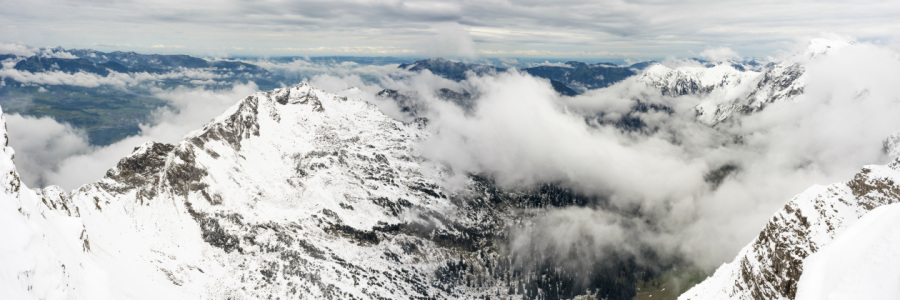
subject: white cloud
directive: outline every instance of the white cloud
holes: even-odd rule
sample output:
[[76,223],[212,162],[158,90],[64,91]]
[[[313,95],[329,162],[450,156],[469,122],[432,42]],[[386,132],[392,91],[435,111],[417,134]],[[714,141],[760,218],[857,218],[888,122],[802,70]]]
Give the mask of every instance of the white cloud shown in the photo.
[[425,53],[435,57],[445,57],[472,58],[476,58],[478,54],[476,50],[475,44],[469,31],[461,25],[452,23],[442,24],[434,26],[438,33],[427,43]]
[[155,49],[159,49],[172,48],[179,49],[186,48],[185,46],[181,45],[171,45],[159,44],[155,44],[157,45],[153,45],[149,48]]
[[[517,73],[470,79],[466,84],[479,98],[471,113],[443,101],[431,101],[429,116],[434,136],[420,147],[423,155],[446,164],[460,174],[471,172],[495,176],[498,183],[513,188],[540,182],[557,182],[585,193],[608,197],[614,206],[626,210],[638,207],[642,218],[650,225],[646,231],[632,232],[632,242],[649,243],[666,253],[684,253],[701,266],[712,267],[732,258],[738,249],[752,239],[770,216],[793,196],[813,184],[824,184],[845,180],[865,164],[884,162],[887,157],[882,151],[882,140],[900,129],[900,88],[894,83],[900,80],[900,61],[895,53],[886,48],[863,44],[832,49],[805,65],[808,73],[805,93],[795,101],[771,104],[761,112],[712,127],[697,122],[693,106],[706,99],[690,96],[675,98],[661,96],[658,91],[632,80],[572,98],[558,98],[547,82]],[[606,125],[594,129],[588,126],[583,117],[604,111],[604,120],[614,122],[627,112],[635,100],[671,106],[673,113],[651,112],[636,115],[648,126],[659,129],[645,134],[624,132]],[[725,164],[735,164],[740,170],[729,176],[715,189],[703,178],[707,173]],[[736,136],[743,136],[743,143],[734,143]],[[551,242],[555,239],[530,239]]]
[[38,54],[42,57],[50,58],[73,59],[77,59],[78,57],[62,49],[58,48],[41,48]]
[[716,47],[714,48],[708,48],[703,51],[699,54],[700,57],[710,61],[718,62],[732,60],[736,60],[740,59],[740,55],[738,53],[727,47]]
[[650,241],[635,241],[649,236],[643,234],[647,229],[641,221],[627,218],[617,214],[595,209],[579,207],[568,207],[550,211],[546,214],[538,217],[522,227],[516,227],[512,229],[510,245],[514,262],[529,267],[533,261],[547,260],[554,266],[572,270],[592,269],[597,263],[617,254],[626,254],[641,256],[638,246],[644,243],[654,243]]
[[484,172],[494,175],[502,185],[514,187],[536,183],[561,181],[581,187],[591,193],[603,193],[614,190],[627,200],[643,197],[658,201],[677,195],[682,195],[696,189],[698,184],[694,178],[700,178],[705,167],[700,161],[682,160],[680,148],[655,139],[633,142],[609,128],[594,131],[586,125],[583,117],[567,112],[556,100],[556,95],[547,81],[516,73],[507,73],[492,77],[485,77],[474,80],[473,84],[482,95],[471,115],[447,103],[437,103],[430,120],[438,134],[424,144],[422,150],[425,156],[447,163],[456,170],[475,173]]
[[193,84],[212,85],[217,85],[224,75],[216,74],[207,70],[199,69],[180,69],[173,71],[159,74],[143,72],[139,73],[122,73],[111,71],[108,75],[104,76],[98,74],[83,72],[68,73],[59,71],[48,71],[33,73],[29,71],[22,71],[15,69],[8,65],[4,65],[4,68],[0,69],[0,78],[11,79],[24,84],[47,85],[64,85],[86,87],[110,86],[122,88],[133,87],[144,84],[160,82],[170,79],[178,79],[195,80]]
[[155,113],[153,123],[141,126],[141,133],[104,147],[90,146],[84,133],[47,118],[38,119],[13,115],[8,117],[10,144],[18,153],[16,160],[26,184],[33,187],[40,187],[48,185],[59,185],[65,189],[70,190],[99,179],[122,158],[131,153],[134,148],[148,141],[171,143],[180,141],[182,136],[191,131],[196,130],[242,98],[257,91],[257,86],[251,85],[236,85],[229,91],[212,91],[200,89],[181,89],[158,91],[155,96],[168,101],[171,108],[162,108]]
[[35,50],[27,46],[19,44],[12,44],[0,43],[0,54],[10,54],[20,56],[31,56],[35,54]]
[[28,186],[39,187],[49,185],[42,174],[48,170],[53,170],[58,168],[62,161],[71,156],[84,154],[93,150],[89,143],[86,135],[83,131],[77,130],[66,124],[61,124],[50,118],[37,118],[14,114],[5,116],[10,147],[16,149],[18,154],[14,160],[21,175]]
[[[558,97],[547,81],[513,72],[455,82],[425,72],[415,74],[390,66],[318,64],[301,59],[287,64],[260,62],[265,68],[308,79],[315,87],[374,102],[387,113],[401,120],[406,117],[393,102],[377,99],[373,95],[384,87],[414,93],[431,121],[433,138],[420,145],[420,154],[453,168],[458,175],[467,172],[493,174],[499,183],[512,188],[539,182],[554,182],[589,194],[609,197],[613,208],[639,212],[636,220],[591,206],[586,208],[551,210],[533,231],[524,230],[513,235],[513,247],[521,243],[542,249],[577,246],[575,232],[582,231],[588,236],[629,249],[650,245],[665,253],[684,253],[701,266],[713,267],[729,259],[756,234],[770,216],[795,194],[812,185],[844,180],[864,164],[883,162],[882,139],[900,129],[900,85],[900,63],[895,52],[876,46],[861,44],[830,50],[807,65],[808,78],[805,93],[796,103],[774,103],[761,112],[712,127],[696,122],[695,105],[707,99],[691,96],[675,98],[661,96],[658,91],[630,79],[612,87],[569,98]],[[173,141],[220,112],[222,107],[252,92],[255,87],[242,86],[223,94],[189,89],[159,93],[180,110],[159,112],[157,125],[143,127],[142,137],[125,140],[108,148],[82,150],[77,132],[60,125],[31,126],[62,136],[72,136],[57,153],[47,152],[51,147],[32,146],[53,155],[70,156],[51,164],[59,167],[43,176],[70,188],[97,178],[136,145],[146,140]],[[583,118],[604,112],[603,121],[616,122],[638,101],[671,106],[673,114],[652,111],[636,115],[655,131],[644,133],[625,132],[607,125],[592,128]],[[433,95],[440,88],[471,92],[479,100],[468,112]],[[725,164],[736,164],[741,170],[725,178],[715,190],[703,178],[707,172]],[[190,75],[199,80],[217,80],[202,73]],[[640,221],[642,228],[615,227]],[[22,157],[31,152],[14,145]],[[735,136],[743,136],[743,144],[734,143]]]

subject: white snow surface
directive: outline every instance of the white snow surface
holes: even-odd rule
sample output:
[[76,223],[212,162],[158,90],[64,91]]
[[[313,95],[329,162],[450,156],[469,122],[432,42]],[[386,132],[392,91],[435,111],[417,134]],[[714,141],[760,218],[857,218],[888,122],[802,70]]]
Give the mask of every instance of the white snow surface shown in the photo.
[[59,201],[48,200],[44,195],[52,193],[60,193],[58,188],[49,188],[45,191],[30,190],[21,182],[13,162],[14,152],[7,144],[7,136],[3,125],[3,136],[0,142],[4,145],[0,154],[0,185],[0,241],[0,295],[5,299],[85,299],[90,297],[107,300],[112,298],[105,286],[105,273],[99,270],[99,266],[96,261],[82,254],[83,246],[83,225],[78,217],[78,210]]
[[892,204],[877,208],[867,214],[855,224],[840,232],[834,241],[806,259],[804,263],[804,272],[798,284],[796,300],[845,299],[900,299],[900,235],[900,204]]
[[461,258],[429,240],[404,233],[388,235],[372,231],[373,227],[395,224],[419,224],[434,234],[461,235],[441,225],[441,218],[467,222],[433,179],[422,174],[441,177],[442,171],[424,168],[413,152],[414,143],[426,135],[424,131],[391,119],[369,103],[329,94],[304,84],[248,96],[200,130],[190,133],[178,144],[145,143],[107,173],[107,177],[67,194],[56,186],[34,191],[23,185],[16,174],[12,149],[5,146],[0,154],[0,227],[0,299],[285,299],[458,298],[463,289],[440,290],[434,286],[434,270],[451,258]]
[[[835,272],[871,270],[877,264],[892,260],[890,264],[900,263],[896,256],[889,255],[899,250],[890,236],[885,236],[882,241],[874,241],[871,234],[859,234],[860,231],[872,231],[897,236],[895,228],[883,228],[897,223],[882,221],[897,208],[887,208],[887,212],[879,212],[869,222],[860,220],[874,209],[884,206],[895,207],[900,199],[900,159],[890,164],[865,166],[851,181],[824,186],[815,186],[794,197],[785,207],[773,216],[757,238],[741,250],[733,262],[724,264],[716,270],[714,274],[679,297],[684,300],[715,299],[792,299],[796,296],[813,297],[807,299],[831,299],[818,297],[828,295],[848,295],[841,292],[856,290],[856,287],[836,288],[834,294],[817,294],[811,291],[824,281],[831,283],[846,277],[823,275]],[[880,279],[869,278],[873,276],[896,274],[896,268],[889,272],[857,272],[853,281],[870,281],[877,286]],[[807,280],[807,290],[802,295],[798,291],[798,282],[806,275],[807,267],[812,268],[812,275]],[[843,257],[860,261],[859,270],[845,263],[831,264]],[[896,291],[896,280],[888,289],[887,296]],[[859,248],[851,249],[846,245],[859,243]],[[826,251],[821,258],[816,258],[815,253]],[[855,224],[863,224],[861,229],[854,229]],[[877,249],[865,248],[864,242]],[[842,242],[835,242],[836,238],[849,240]],[[828,250],[834,242],[835,250]],[[854,251],[860,251],[864,253],[850,254]],[[850,299],[838,297],[833,299]]]

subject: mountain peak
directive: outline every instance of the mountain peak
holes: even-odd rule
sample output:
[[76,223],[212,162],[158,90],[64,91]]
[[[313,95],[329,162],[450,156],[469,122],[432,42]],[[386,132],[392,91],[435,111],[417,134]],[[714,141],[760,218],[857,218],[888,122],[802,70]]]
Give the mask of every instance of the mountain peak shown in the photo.
[[[3,209],[31,223],[36,213],[54,222],[68,217],[74,229],[54,245],[35,245],[33,251],[78,251],[56,265],[71,266],[57,276],[90,271],[79,267],[83,261],[100,261],[92,270],[113,278],[146,279],[154,291],[145,295],[174,295],[179,298],[200,296],[264,298],[277,295],[287,297],[300,293],[321,298],[396,298],[402,295],[434,296],[442,291],[424,285],[436,266],[431,263],[396,264],[395,259],[438,261],[450,251],[426,239],[425,232],[447,238],[463,234],[451,226],[454,206],[428,173],[416,160],[412,144],[426,133],[385,116],[372,104],[327,93],[305,84],[248,95],[200,130],[188,134],[183,141],[174,144],[146,143],[136,148],[101,180],[84,186],[69,194],[53,188],[29,192],[27,200],[43,210],[24,216],[30,210]],[[441,226],[421,225],[422,229],[405,229],[406,235],[423,237],[394,237],[373,230],[390,225],[402,229],[409,222],[429,222],[442,214]],[[71,282],[71,294],[94,298],[96,292],[120,295],[132,292],[114,285],[90,288]],[[354,286],[360,276],[379,282],[392,282],[390,290],[370,283],[365,290]],[[9,174],[8,194],[18,191],[22,185]],[[114,261],[132,261],[130,268],[110,268]],[[405,217],[408,211],[415,211],[416,219]],[[266,286],[261,291],[246,286]],[[412,239],[416,247],[404,246]]]
[[809,41],[804,51],[801,52],[802,57],[809,59],[815,58],[821,55],[826,55],[830,52],[845,47],[855,45],[855,41],[849,38],[832,37],[828,38],[822,37],[824,38],[814,38]]

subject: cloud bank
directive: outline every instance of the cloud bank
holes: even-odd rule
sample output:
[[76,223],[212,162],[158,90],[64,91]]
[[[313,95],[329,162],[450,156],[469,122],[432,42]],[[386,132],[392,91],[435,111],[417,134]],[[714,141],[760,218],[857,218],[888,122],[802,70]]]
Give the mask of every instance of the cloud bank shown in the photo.
[[[515,239],[548,244],[530,246],[542,249],[584,245],[575,241],[540,236],[588,236],[601,244],[620,245],[625,250],[651,245],[663,253],[686,255],[698,265],[711,268],[729,259],[762,228],[767,219],[795,194],[812,185],[846,180],[864,165],[888,161],[882,145],[885,138],[900,130],[900,89],[894,82],[900,79],[900,62],[896,53],[887,48],[865,43],[831,49],[805,63],[806,77],[805,93],[792,101],[773,103],[759,113],[735,116],[731,121],[710,126],[697,121],[694,105],[722,95],[716,92],[706,96],[663,97],[658,91],[632,79],[603,90],[596,90],[575,98],[558,97],[547,82],[513,71],[495,76],[472,78],[461,84],[479,96],[470,112],[444,101],[430,100],[428,115],[434,136],[420,145],[422,155],[445,164],[457,174],[475,173],[492,175],[502,185],[512,189],[540,182],[558,183],[608,200],[614,211],[637,212],[645,231],[626,226],[613,230],[625,216],[608,219],[610,206],[595,206],[596,213],[567,209],[549,212],[550,217],[537,220],[536,231],[521,231]],[[648,111],[636,114],[651,130],[635,132],[612,127],[610,122],[592,123],[585,120],[602,112],[602,120],[615,121],[638,103],[668,105],[673,112]],[[585,219],[583,215],[595,215],[604,233],[547,234],[593,227],[558,221],[566,219]],[[622,243],[617,237],[624,235],[632,238]],[[600,241],[608,234],[609,241]]]
[[[603,55],[609,57],[656,58],[674,54],[698,53],[710,44],[727,46],[745,55],[764,56],[801,36],[813,36],[824,31],[854,35],[861,39],[893,43],[900,26],[895,20],[900,11],[900,5],[890,1],[748,1],[595,1],[579,0],[558,2],[461,0],[444,2],[428,0],[393,1],[362,1],[356,0],[275,2],[217,1],[93,1],[74,3],[61,0],[35,1],[2,0],[0,18],[0,42],[29,44],[38,46],[105,47],[110,50],[190,52],[199,55],[298,55],[334,52],[369,54],[422,54],[419,45],[430,42],[444,25],[456,24],[471,33],[476,49],[502,56],[554,55],[563,56]],[[801,11],[816,11],[815,15],[797,14]]]
[[49,118],[37,118],[15,115],[6,116],[9,135],[9,145],[17,151],[16,163],[23,179],[29,187],[41,187],[49,185],[59,185],[68,191],[102,178],[108,169],[114,167],[119,160],[132,152],[134,148],[148,141],[171,143],[180,141],[182,136],[191,131],[198,129],[240,99],[257,91],[257,87],[251,83],[246,85],[236,85],[230,90],[180,89],[156,91],[155,96],[168,101],[170,105],[155,112],[152,124],[142,125],[140,135],[129,137],[105,147],[97,147],[89,144],[86,134],[66,124],[61,124]]

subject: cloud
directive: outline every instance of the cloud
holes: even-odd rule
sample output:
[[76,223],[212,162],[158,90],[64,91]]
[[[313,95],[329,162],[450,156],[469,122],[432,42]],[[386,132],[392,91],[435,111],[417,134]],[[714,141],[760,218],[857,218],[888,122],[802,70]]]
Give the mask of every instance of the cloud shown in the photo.
[[471,35],[468,30],[458,24],[451,23],[447,24],[440,24],[434,27],[438,31],[435,37],[426,44],[426,53],[434,57],[444,57],[467,58],[471,59],[477,57],[478,53]]
[[12,44],[0,43],[0,54],[10,54],[20,56],[31,56],[35,54],[35,50],[27,46],[19,44]]
[[738,53],[727,47],[716,47],[714,48],[708,48],[703,51],[699,54],[700,57],[710,61],[720,62],[723,61],[734,60],[741,59]]
[[10,68],[0,69],[0,78],[11,79],[24,84],[53,85],[65,85],[87,87],[97,87],[103,85],[108,85],[120,87],[124,87],[135,82],[131,76],[117,73],[112,73],[108,76],[101,76],[96,74],[83,72],[68,73],[57,71],[32,73],[28,71],[22,71]]
[[14,114],[5,116],[7,128],[9,143],[18,153],[15,159],[16,166],[27,185],[33,187],[42,187],[48,185],[42,174],[47,170],[57,169],[67,157],[84,154],[93,150],[88,141],[87,135],[83,132],[73,128],[67,124],[61,124],[50,118],[37,118]]
[[16,162],[27,185],[33,187],[42,187],[48,185],[58,185],[69,191],[99,179],[122,158],[131,153],[134,148],[148,141],[171,143],[180,141],[182,136],[191,131],[196,130],[242,98],[257,91],[257,87],[253,83],[246,85],[235,85],[231,90],[217,91],[181,88],[172,90],[157,90],[154,96],[168,101],[169,106],[155,112],[152,124],[141,125],[141,133],[104,147],[90,146],[84,133],[48,118],[35,118],[12,115],[7,117],[10,144],[18,153]]
[[436,135],[421,147],[426,157],[449,164],[453,169],[467,173],[487,173],[495,176],[501,184],[510,187],[525,186],[540,182],[563,182],[581,187],[588,192],[603,193],[615,190],[624,198],[644,197],[662,200],[674,193],[686,193],[696,188],[697,183],[683,180],[687,178],[701,177],[704,166],[690,160],[684,161],[679,157],[680,149],[655,139],[632,143],[610,129],[593,130],[586,125],[583,117],[568,112],[556,102],[556,94],[547,81],[513,72],[491,77],[481,77],[473,83],[481,95],[473,112],[469,114],[447,103],[440,103],[430,118]]
[[[332,92],[376,103],[386,114],[408,122],[410,116],[394,102],[373,96],[385,87],[408,93],[430,121],[431,138],[416,147],[419,154],[454,171],[447,184],[460,186],[467,172],[493,176],[499,184],[512,190],[536,183],[554,183],[608,202],[580,208],[549,209],[530,226],[512,232],[510,248],[521,259],[572,248],[583,254],[577,264],[587,265],[602,260],[604,253],[631,253],[649,247],[668,257],[683,256],[699,266],[711,268],[731,259],[737,250],[753,238],[772,214],[807,186],[845,180],[865,164],[885,162],[882,139],[900,130],[900,86],[900,63],[895,52],[880,46],[858,43],[844,47],[829,47],[827,53],[801,61],[806,69],[805,93],[794,101],[771,104],[759,113],[736,117],[713,127],[696,121],[696,104],[717,100],[722,94],[670,97],[634,78],[575,97],[558,97],[547,81],[514,71],[455,82],[424,72],[409,72],[392,65],[375,66],[359,64],[316,63],[301,59],[286,63],[267,61],[256,62],[267,69],[310,81],[313,85]],[[15,146],[21,160],[31,152],[63,159],[35,159],[52,169],[42,174],[45,182],[62,184],[70,188],[95,179],[138,144],[146,140],[175,141],[186,132],[197,128],[230,104],[255,90],[254,86],[238,86],[228,91],[181,90],[157,91],[157,96],[169,100],[176,109],[159,111],[155,125],[144,126],[140,137],[130,138],[107,148],[83,148],[76,130],[44,120],[14,120],[9,124],[31,122],[33,130],[56,136],[61,146],[48,146],[47,141],[33,141],[34,146]],[[435,92],[441,88],[470,92],[476,99],[472,107],[464,108],[440,98]],[[611,126],[630,113],[646,125],[646,131],[627,131]],[[724,175],[716,186],[708,182],[708,174],[727,165],[738,170]],[[666,105],[671,111],[631,112],[636,103]],[[586,249],[600,245],[611,248],[589,254]],[[197,80],[220,80],[197,73]],[[734,56],[719,48],[709,53],[726,53],[725,57]],[[757,81],[747,80],[744,85],[753,86]]]
[[386,46],[355,46],[327,47],[321,46],[319,47],[315,47],[297,48],[293,47],[281,48],[275,48],[271,50],[282,52],[311,53],[319,54],[319,55],[323,54],[327,55],[337,53],[356,53],[379,54],[410,54],[419,53],[418,51],[411,49]]
[[11,79],[23,84],[44,85],[62,85],[86,87],[112,86],[122,88],[157,83],[172,79],[194,80],[191,82],[198,85],[218,85],[225,76],[204,69],[183,69],[159,74],[143,72],[139,73],[121,73],[112,71],[106,76],[92,73],[82,72],[69,73],[60,71],[48,71],[33,73],[29,71],[23,71],[12,68],[12,65],[5,64],[0,71],[0,78]]
[[[616,231],[608,231],[610,244],[620,245],[625,252],[648,245],[667,255],[683,255],[699,266],[710,268],[732,258],[739,248],[751,240],[770,217],[792,197],[809,186],[846,180],[863,165],[884,162],[889,158],[883,151],[883,139],[900,129],[900,99],[900,87],[892,83],[900,79],[900,62],[895,51],[865,43],[831,48],[826,53],[803,61],[807,74],[804,94],[792,101],[770,104],[763,111],[745,116],[737,115],[730,121],[712,127],[697,121],[694,105],[723,96],[722,92],[696,96],[669,97],[633,78],[605,89],[591,91],[578,97],[557,97],[547,82],[513,71],[494,76],[478,77],[459,83],[478,97],[471,111],[435,98],[421,97],[427,104],[432,136],[417,148],[423,156],[446,165],[456,175],[475,173],[493,176],[499,184],[513,190],[536,183],[556,183],[609,201],[610,207],[587,207],[598,212],[568,209],[552,210],[539,231],[514,232],[512,247],[515,252],[523,242],[533,249],[553,249],[580,242],[541,236],[595,236],[594,232],[576,233],[592,228],[559,221],[568,218],[582,220],[584,215],[606,216],[615,211],[635,212],[646,226],[641,230],[622,228],[630,238],[620,243]],[[670,106],[672,113],[649,110],[632,114],[648,126],[646,131],[628,132],[611,126],[638,102]],[[720,183],[712,184],[709,175],[725,165],[738,171],[723,174]],[[617,221],[597,225],[603,228],[625,223]],[[584,119],[598,117],[604,122],[591,124]],[[757,82],[747,79],[746,86]],[[464,182],[452,179],[449,184]]]
[[[273,49],[297,49],[297,54],[322,53],[303,49],[345,49],[354,53],[379,53],[386,49],[414,49],[433,40],[435,28],[447,24],[460,24],[471,36],[481,54],[512,55],[565,55],[569,53],[588,53],[594,55],[634,53],[633,57],[650,58],[679,53],[700,52],[708,44],[725,44],[745,55],[762,56],[770,54],[796,38],[831,31],[854,35],[864,40],[890,40],[900,27],[894,20],[900,11],[900,5],[889,1],[869,1],[862,3],[805,0],[801,1],[686,1],[670,2],[648,1],[572,1],[539,3],[534,1],[470,1],[438,2],[430,0],[397,1],[361,1],[357,0],[282,2],[211,1],[189,2],[148,0],[85,2],[74,5],[57,0],[45,1],[7,1],[0,2],[5,9],[0,14],[1,42],[17,42],[41,46],[83,47],[96,44],[115,45],[134,51],[148,51],[154,45],[185,45],[184,51],[199,54],[213,53],[269,55],[281,54]],[[816,17],[797,15],[797,11],[817,11]],[[130,36],[124,37],[116,28],[132,28]],[[470,54],[468,46],[464,46],[461,53]]]
[[625,255],[646,259],[641,251],[646,247],[666,242],[661,238],[646,234],[650,229],[644,220],[602,210],[585,207],[566,207],[548,211],[546,214],[536,217],[524,226],[512,228],[510,247],[514,261],[519,264],[526,265],[535,260],[549,259],[552,265],[571,270],[590,268],[612,256]]
[[42,57],[49,58],[74,59],[77,59],[78,57],[62,49],[63,48],[42,48],[37,51],[39,51],[38,55]]
[[170,48],[181,49],[186,48],[185,46],[181,45],[171,45],[159,44],[155,44],[157,45],[153,45],[149,48],[156,49],[161,49]]
[[642,53],[630,51],[626,52],[596,51],[564,51],[542,50],[529,49],[523,50],[497,50],[479,49],[477,54],[495,56],[536,57],[542,58],[551,57],[561,57],[565,58],[578,57],[595,57],[607,58],[630,57],[638,57],[642,55]]

